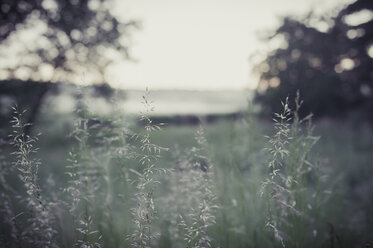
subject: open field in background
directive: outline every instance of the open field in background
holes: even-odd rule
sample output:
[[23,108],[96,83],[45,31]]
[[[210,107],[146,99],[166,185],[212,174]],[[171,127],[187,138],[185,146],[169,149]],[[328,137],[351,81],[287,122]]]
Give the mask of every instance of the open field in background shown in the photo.
[[[269,177],[268,164],[274,156],[266,149],[270,147],[268,136],[273,138],[276,133],[273,122],[259,118],[253,113],[246,113],[236,120],[224,119],[212,123],[202,124],[205,135],[196,135],[199,125],[164,125],[161,130],[149,132],[151,143],[168,149],[161,150],[160,156],[154,163],[155,167],[172,170],[164,173],[154,173],[154,179],[160,182],[154,189],[153,197],[155,210],[151,233],[158,233],[150,242],[138,247],[207,247],[206,243],[197,244],[204,238],[210,239],[211,247],[281,247],[282,242],[288,247],[367,247],[372,242],[373,220],[372,210],[373,184],[371,177],[373,173],[373,133],[371,129],[348,122],[325,119],[316,122],[312,137],[321,137],[307,156],[307,162],[312,163],[312,172],[302,175],[302,188],[289,187],[289,192],[294,189],[294,196],[288,195],[286,200],[301,199],[293,206],[303,213],[299,216],[288,213],[281,216],[281,209],[274,210],[272,214],[279,215],[278,221],[286,220],[291,223],[277,225],[283,228],[274,232],[269,224],[268,208],[274,204],[271,199],[275,191],[260,196],[261,184]],[[51,207],[53,227],[57,233],[52,235],[60,247],[71,247],[75,244],[110,247],[125,247],[136,246],[130,237],[137,229],[130,210],[138,208],[137,193],[142,190],[138,188],[138,173],[142,174],[144,167],[140,166],[139,158],[131,154],[141,146],[141,140],[131,138],[134,134],[147,136],[144,126],[138,125],[137,117],[114,111],[109,115],[86,114],[85,118],[94,122],[87,130],[89,136],[84,147],[78,148],[82,141],[78,142],[71,134],[78,117],[72,113],[53,111],[54,104],[46,104],[43,108],[32,133],[42,133],[35,146],[41,149],[34,155],[41,160],[39,179],[43,201],[56,203]],[[92,220],[76,224],[67,209],[73,201],[63,189],[69,188],[70,177],[66,173],[71,165],[69,152],[75,152],[83,165],[77,169],[86,170],[85,177],[91,177],[85,189],[86,196],[82,198],[76,210],[80,219],[91,216]],[[9,226],[2,224],[1,239],[11,247],[16,243],[10,236]],[[10,185],[20,192],[24,191],[22,184],[14,175],[14,170],[7,179]],[[193,230],[193,218],[206,216],[205,229],[200,222]],[[24,202],[12,200],[17,213],[25,210]],[[121,130],[128,130],[122,144],[112,140],[122,134]],[[15,158],[8,154],[9,150],[5,148],[2,152],[7,162]],[[87,222],[90,236],[76,230],[83,227]],[[28,223],[26,214],[16,217],[20,223]],[[202,201],[208,212],[196,213]],[[291,154],[302,142],[290,149],[289,158],[297,158],[297,154]],[[119,119],[126,122],[119,124],[120,130],[113,131],[118,123],[109,121]],[[197,140],[205,137],[204,149],[199,148]],[[192,229],[195,239],[185,241]],[[306,125],[303,125],[299,136],[306,135]],[[190,228],[183,228],[180,215]],[[204,192],[207,187],[216,198]],[[307,138],[298,140],[308,143]],[[291,173],[284,169],[283,174]]]

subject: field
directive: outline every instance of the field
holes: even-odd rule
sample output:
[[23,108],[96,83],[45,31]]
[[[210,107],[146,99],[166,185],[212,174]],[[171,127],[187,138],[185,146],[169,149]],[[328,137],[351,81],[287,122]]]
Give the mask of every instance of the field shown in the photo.
[[198,125],[156,125],[151,120],[151,102],[145,96],[144,111],[140,116],[126,115],[116,109],[105,115],[98,115],[83,104],[74,113],[56,113],[51,105],[46,105],[33,129],[33,134],[42,133],[34,141],[23,134],[21,120],[12,124],[15,131],[12,141],[3,142],[0,182],[2,199],[0,243],[2,247],[286,247],[371,247],[373,240],[372,188],[373,133],[370,127],[347,121],[322,119],[312,124],[311,119],[300,120],[294,110],[290,110],[285,103],[284,111],[276,117],[277,122],[259,118],[255,113],[248,112],[234,121],[229,119]]

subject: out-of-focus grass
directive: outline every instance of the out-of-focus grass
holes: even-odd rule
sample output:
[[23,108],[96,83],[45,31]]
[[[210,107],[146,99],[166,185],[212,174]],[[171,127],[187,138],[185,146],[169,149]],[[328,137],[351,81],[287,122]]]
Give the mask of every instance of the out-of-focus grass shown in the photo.
[[[258,195],[267,157],[265,150],[268,141],[265,135],[270,135],[274,132],[272,123],[252,116],[248,116],[239,120],[224,120],[204,125],[206,138],[208,142],[208,154],[214,165],[215,179],[214,184],[220,208],[216,211],[216,223],[210,230],[214,247],[272,247],[275,242],[268,234],[265,227],[266,214],[263,208],[265,200]],[[329,201],[320,217],[321,222],[316,224],[322,232],[314,234],[318,244],[328,247],[334,238],[345,247],[350,247],[354,244],[363,244],[369,240],[361,240],[369,236],[373,222],[373,216],[369,214],[373,197],[373,184],[370,179],[373,174],[373,134],[370,128],[357,128],[348,123],[326,120],[322,120],[316,123],[315,135],[321,137],[312,154],[322,170],[327,176],[325,184],[329,187]],[[68,154],[76,143],[68,134],[72,132],[73,115],[60,115],[45,111],[35,126],[34,133],[43,132],[37,145],[40,149],[37,155],[43,163],[40,169],[40,183],[46,195],[51,195],[66,185],[67,177],[65,173]],[[106,223],[96,225],[103,234],[104,244],[108,247],[127,247],[129,244],[125,237],[131,233],[132,227],[129,209],[134,205],[124,201],[130,201],[136,187],[127,182],[120,182],[120,170],[112,163],[107,171],[111,176],[112,192],[114,198],[110,210],[115,218],[110,229]],[[159,159],[158,164],[165,168],[174,168],[179,153],[188,152],[195,144],[196,126],[166,126],[162,130],[151,134],[152,142],[161,146],[170,148]],[[155,194],[159,217],[155,224],[161,233],[160,243],[162,247],[172,247],[171,238],[167,236],[169,224],[163,217],[167,215],[167,206],[160,200],[169,193],[167,177],[173,175],[167,175],[159,180],[163,183],[158,188]],[[72,246],[72,231],[68,230],[69,222],[64,227],[62,218],[61,233],[65,234],[65,240],[60,241],[66,247]],[[136,133],[142,133],[143,129],[132,119],[132,130]],[[95,211],[97,219],[105,221],[106,215],[98,210]],[[118,193],[126,195],[118,198]],[[96,203],[100,205],[100,199],[96,199]],[[136,163],[129,158],[129,163]],[[128,174],[129,179],[134,175]]]

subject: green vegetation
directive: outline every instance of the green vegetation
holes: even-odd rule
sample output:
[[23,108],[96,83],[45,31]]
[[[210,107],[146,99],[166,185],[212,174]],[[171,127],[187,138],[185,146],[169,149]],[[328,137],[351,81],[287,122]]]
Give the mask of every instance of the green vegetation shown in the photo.
[[277,103],[288,96],[292,105],[296,96],[296,92],[299,90],[305,103],[300,111],[300,116],[306,116],[311,112],[317,117],[334,117],[349,116],[354,118],[356,122],[367,121],[372,123],[373,97],[372,69],[373,63],[373,21],[372,16],[373,6],[371,0],[356,0],[342,8],[338,7],[322,15],[311,12],[307,15],[299,18],[291,17],[284,17],[281,25],[267,36],[266,41],[280,41],[281,45],[270,51],[265,51],[265,57],[254,67],[254,72],[260,75],[260,81],[255,98],[257,102],[261,104],[264,113],[268,115],[281,111],[281,106]]
[[371,167],[373,144],[373,134],[370,128],[355,128],[349,125],[321,119],[313,128],[310,115],[302,120],[297,113],[301,105],[298,97],[293,110],[285,100],[283,110],[275,116],[274,124],[258,118],[251,113],[238,120],[224,120],[200,127],[155,125],[149,116],[152,110],[151,102],[146,95],[143,102],[146,109],[141,115],[140,125],[136,123],[133,117],[126,116],[114,109],[111,115],[98,117],[81,101],[74,115],[58,115],[45,106],[42,117],[35,125],[34,132],[43,131],[39,138],[25,136],[21,113],[15,112],[12,138],[2,142],[0,176],[1,212],[0,247],[363,247],[371,242],[373,218],[370,213],[372,194]]

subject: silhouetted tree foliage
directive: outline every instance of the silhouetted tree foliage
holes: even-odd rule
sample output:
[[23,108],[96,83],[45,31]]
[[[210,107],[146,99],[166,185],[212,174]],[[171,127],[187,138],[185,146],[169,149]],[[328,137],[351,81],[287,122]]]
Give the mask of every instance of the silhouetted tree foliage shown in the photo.
[[[318,17],[311,13],[302,19],[284,18],[283,23],[268,39],[282,38],[285,45],[268,53],[265,59],[254,68],[255,72],[260,73],[260,82],[256,93],[255,100],[262,104],[264,113],[280,112],[281,107],[279,101],[285,99],[288,95],[291,100],[296,96],[296,92],[299,90],[304,101],[302,115],[311,112],[318,116],[342,116],[349,112],[359,113],[363,116],[373,120],[373,32],[373,4],[372,0],[358,0],[344,8],[332,17],[326,18]],[[351,17],[361,23],[351,23]]]
[[[40,108],[42,103],[41,99],[43,99],[47,93],[52,94],[56,94],[58,89],[58,84],[54,83],[42,83],[31,81],[11,80],[13,81],[0,81],[0,93],[1,91],[0,100],[0,138],[7,138],[9,129],[8,131],[9,124],[13,117],[13,112],[11,106],[17,105],[19,109],[27,110],[23,117],[23,121],[26,123],[34,123],[38,112]],[[29,135],[32,129],[32,125],[25,126],[25,134]]]
[[30,134],[37,119],[37,115],[41,108],[45,98],[53,97],[64,92],[68,87],[68,91],[76,92],[72,95],[78,104],[82,96],[81,92],[86,92],[84,94],[92,97],[105,99],[107,100],[111,98],[114,92],[114,91],[109,85],[105,84],[85,86],[78,89],[79,86],[72,84],[68,84],[45,82],[25,81],[12,79],[14,80],[0,80],[0,140],[3,139],[8,138],[10,122],[13,118],[13,111],[11,107],[17,105],[18,109],[27,111],[22,115],[24,123],[34,124],[25,126],[24,132],[28,135]]
[[[111,13],[110,9],[114,6],[112,0],[1,0],[0,5],[0,45],[4,47],[11,45],[12,41],[11,37],[16,35],[25,30],[33,30],[41,33],[40,38],[31,42],[35,44],[17,44],[24,47],[24,54],[20,54],[21,59],[16,66],[6,68],[10,74],[10,78],[14,77],[13,72],[21,67],[26,67],[30,69],[29,71],[37,71],[39,66],[43,62],[49,64],[57,71],[68,72],[74,73],[80,66],[85,68],[91,67],[102,76],[106,67],[109,65],[113,57],[113,52],[125,58],[129,57],[128,48],[128,39],[129,33],[133,27],[137,28],[137,22],[129,20],[121,22]],[[109,56],[105,55],[109,52]],[[38,58],[35,59],[36,54]]]
[[[137,27],[137,22],[130,20],[119,21],[111,12],[114,2],[110,0],[0,0],[0,58],[9,58],[9,51],[16,46],[19,51],[17,55],[11,58],[10,63],[2,63],[1,73],[7,73],[7,80],[0,81],[0,111],[0,127],[8,124],[9,116],[7,102],[18,105],[21,110],[28,109],[26,116],[27,122],[33,123],[45,97],[50,90],[56,88],[53,84],[36,82],[42,80],[42,67],[47,65],[52,72],[51,81],[74,81],[70,76],[78,75],[79,78],[83,78],[84,71],[94,76],[96,82],[102,84],[97,89],[97,94],[110,97],[112,90],[105,82],[104,74],[107,67],[114,59],[129,59],[128,44],[128,38],[132,29]],[[27,74],[26,81],[13,80],[18,78],[17,70]],[[30,126],[25,132],[30,133]],[[4,78],[4,74],[0,76]]]

